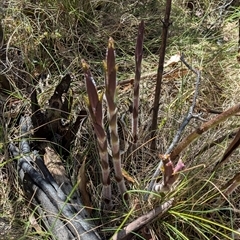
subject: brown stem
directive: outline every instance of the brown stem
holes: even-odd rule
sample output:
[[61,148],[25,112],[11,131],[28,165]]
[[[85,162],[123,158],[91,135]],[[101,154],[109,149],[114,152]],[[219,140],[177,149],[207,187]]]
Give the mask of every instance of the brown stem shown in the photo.
[[167,40],[168,30],[170,23],[169,21],[171,9],[171,5],[172,1],[170,0],[166,0],[166,5],[165,14],[162,31],[162,43],[160,51],[159,61],[158,66],[157,76],[156,83],[157,81],[155,92],[155,97],[153,107],[153,111],[151,129],[151,138],[153,139],[151,143],[151,149],[154,150],[156,149],[156,138],[155,138],[157,127],[158,112],[159,108],[159,104],[161,88],[163,72],[165,55]]

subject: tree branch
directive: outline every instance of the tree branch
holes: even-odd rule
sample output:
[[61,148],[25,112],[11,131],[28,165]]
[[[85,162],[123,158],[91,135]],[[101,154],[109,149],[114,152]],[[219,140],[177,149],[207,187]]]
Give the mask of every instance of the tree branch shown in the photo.
[[198,128],[182,140],[176,147],[172,152],[170,155],[171,160],[174,161],[183,150],[192,142],[202,134],[208,130],[219,124],[227,119],[232,116],[239,112],[240,112],[240,103],[232,107],[225,111],[221,114],[207,122],[204,123]]

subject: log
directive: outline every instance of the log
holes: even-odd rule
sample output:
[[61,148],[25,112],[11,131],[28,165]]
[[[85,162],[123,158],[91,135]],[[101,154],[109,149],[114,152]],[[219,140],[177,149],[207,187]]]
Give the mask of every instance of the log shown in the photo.
[[40,219],[42,223],[42,226],[46,232],[50,235],[52,239],[62,239],[66,240],[70,239],[93,240],[97,240],[101,239],[93,223],[91,222],[90,217],[83,205],[80,196],[75,194],[70,194],[72,186],[66,175],[62,178],[67,182],[68,187],[67,190],[62,189],[46,166],[43,160],[40,156],[37,151],[31,151],[29,141],[31,134],[32,125],[30,116],[25,116],[20,118],[20,140],[21,138],[18,148],[14,142],[9,144],[9,151],[11,155],[17,163],[17,167],[21,183],[22,183],[23,189],[34,210],[37,215],[36,219]]

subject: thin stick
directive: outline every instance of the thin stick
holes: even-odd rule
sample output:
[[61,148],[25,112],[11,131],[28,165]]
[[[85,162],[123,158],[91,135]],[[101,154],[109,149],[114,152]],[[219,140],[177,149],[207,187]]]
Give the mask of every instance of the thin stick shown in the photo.
[[155,138],[157,127],[158,114],[159,108],[159,104],[161,89],[162,80],[164,64],[165,54],[167,42],[168,29],[170,24],[169,20],[170,18],[171,7],[172,1],[170,0],[166,0],[166,7],[165,14],[162,31],[162,37],[160,53],[158,67],[156,83],[155,95],[153,107],[153,111],[151,129],[151,139],[153,139],[151,143],[151,149],[154,150],[156,149],[156,138]]
[[189,109],[188,113],[185,117],[182,123],[173,140],[171,144],[167,150],[165,154],[169,154],[173,149],[179,141],[182,134],[185,128],[192,118],[194,117],[193,112],[194,108],[196,104],[196,100],[198,95],[200,82],[201,80],[201,75],[199,71],[192,68],[185,60],[183,54],[181,57],[181,61],[194,73],[196,74],[196,83],[195,90],[193,98],[192,104]]

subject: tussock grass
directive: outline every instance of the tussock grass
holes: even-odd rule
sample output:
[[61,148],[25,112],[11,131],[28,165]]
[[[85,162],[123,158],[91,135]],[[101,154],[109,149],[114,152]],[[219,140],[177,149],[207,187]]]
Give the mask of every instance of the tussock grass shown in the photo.
[[[187,167],[181,174],[177,187],[167,194],[153,194],[147,203],[143,201],[144,190],[159,161],[158,153],[163,154],[168,147],[189,107],[194,90],[195,76],[188,72],[183,75],[164,78],[163,82],[158,123],[157,144],[157,153],[151,152],[149,148],[151,113],[156,75],[152,74],[157,68],[160,43],[161,19],[163,15],[164,4],[159,1],[107,1],[13,1],[7,1],[3,6],[2,22],[4,27],[6,44],[18,47],[23,53],[26,70],[34,79],[41,74],[50,76],[48,83],[44,80],[45,89],[39,100],[43,107],[54,87],[60,81],[60,76],[70,71],[74,77],[71,87],[75,96],[74,111],[85,106],[83,99],[86,93],[80,61],[84,57],[90,64],[92,72],[98,85],[103,84],[103,77],[102,61],[105,57],[107,41],[110,35],[116,42],[116,59],[118,66],[118,80],[130,79],[134,73],[134,50],[138,21],[144,19],[146,27],[144,42],[144,55],[142,73],[149,73],[148,77],[140,82],[139,142],[135,153],[127,152],[123,154],[123,168],[134,181],[127,181],[130,197],[130,205],[124,204],[119,200],[117,190],[113,193],[115,208],[105,216],[100,214],[99,205],[101,188],[99,159],[94,134],[89,121],[82,127],[72,151],[72,159],[78,159],[76,165],[80,165],[83,158],[87,156],[86,173],[89,182],[87,187],[91,195],[92,209],[92,217],[100,227],[103,235],[107,238],[111,237],[115,231],[171,197],[175,198],[173,207],[165,215],[139,234],[139,239],[147,239],[150,235],[159,239],[234,239],[240,226],[239,217],[239,189],[237,188],[230,196],[226,196],[224,204],[219,204],[223,198],[222,186],[239,171],[239,149],[234,152],[227,163],[222,166],[214,173],[211,168],[220,160],[231,140],[228,136],[240,126],[239,117],[232,117],[204,134],[190,145],[180,156]],[[174,1],[171,17],[172,23],[169,34],[166,59],[182,51],[192,66],[202,70],[202,81],[196,111],[203,112],[202,118],[211,119],[215,114],[205,110],[222,111],[240,102],[240,86],[239,82],[240,66],[236,59],[238,48],[238,29],[239,7],[224,9],[219,1],[211,1],[195,2],[193,11],[183,3]],[[6,150],[7,139],[1,128],[0,149],[1,153],[0,168],[0,224],[5,221],[10,228],[4,231],[9,235],[9,239],[16,235],[21,239],[40,239],[33,234],[33,226],[28,219],[30,212],[18,182],[13,162],[9,162]],[[130,135],[130,114],[128,110],[131,103],[132,89],[124,86],[118,89],[117,103],[125,125],[126,137]],[[202,123],[194,118],[187,127],[183,137],[187,135]],[[16,88],[18,99],[27,100],[27,92]],[[208,148],[215,140],[225,135],[222,141]],[[70,160],[67,167],[72,174],[73,168]],[[200,155],[196,154],[206,146],[206,148]],[[43,235],[41,239],[47,239],[48,235]],[[181,64],[177,62],[177,67],[182,68]]]

